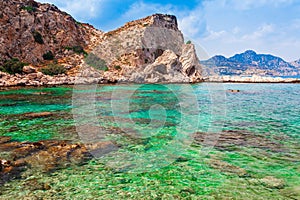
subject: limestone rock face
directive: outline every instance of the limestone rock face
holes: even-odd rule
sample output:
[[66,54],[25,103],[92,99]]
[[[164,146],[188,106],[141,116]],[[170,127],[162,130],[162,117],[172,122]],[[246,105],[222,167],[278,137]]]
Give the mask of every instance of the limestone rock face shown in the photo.
[[120,66],[122,70],[117,74],[122,77],[118,79],[121,83],[122,81],[137,82],[198,82],[202,80],[201,69],[196,53],[195,49],[193,44],[185,44],[183,36],[181,32],[178,28],[176,17],[171,15],[155,14],[154,15],[138,20],[127,23],[122,27],[113,31],[106,33],[98,46],[93,51],[97,56],[106,61],[110,71],[114,70],[115,66]]
[[93,33],[97,31],[91,26],[77,22],[68,14],[59,10],[55,5],[45,4],[38,3],[32,0],[7,0],[1,1],[0,8],[0,62],[15,57],[25,62],[33,64],[38,64],[44,61],[43,55],[50,51],[59,59],[65,56],[64,51],[66,47],[71,47],[78,46],[86,48],[91,44]]
[[152,64],[148,65],[144,68],[142,68],[138,71],[132,74],[132,75],[129,80],[132,82],[147,82],[151,83],[164,82],[189,82],[189,78],[187,78],[182,72],[181,74],[182,65],[179,61],[178,57],[174,52],[170,50],[166,50],[163,54],[156,59]]
[[195,48],[193,44],[185,44],[187,45],[183,45],[182,54],[179,60],[182,64],[182,73],[191,78],[192,82],[195,82],[200,81],[201,76],[201,72],[202,70],[200,65],[199,60],[197,56]]
[[[117,29],[106,33],[98,30],[87,24],[79,23],[68,14],[61,11],[54,5],[39,3],[33,0],[6,0],[1,2],[0,7],[0,66],[12,58],[17,58],[28,65],[23,68],[22,74],[10,75],[0,72],[0,86],[44,85],[77,84],[75,77],[79,77],[78,81],[83,84],[88,83],[143,82],[197,82],[202,80],[201,70],[194,46],[190,44],[185,44],[183,36],[178,26],[176,17],[171,15],[155,14],[142,19],[129,22]],[[42,68],[55,60],[60,65],[64,66],[67,71],[67,75],[52,77],[39,74]],[[93,53],[104,61],[105,66],[98,68],[94,66],[89,66],[84,62],[86,53]]]

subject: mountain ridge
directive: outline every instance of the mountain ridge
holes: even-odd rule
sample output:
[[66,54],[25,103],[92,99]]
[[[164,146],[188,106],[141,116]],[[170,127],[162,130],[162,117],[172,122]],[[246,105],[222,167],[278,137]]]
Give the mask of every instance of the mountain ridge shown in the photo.
[[204,66],[204,70],[207,75],[232,75],[237,76],[235,75],[249,76],[253,75],[268,76],[295,76],[300,75],[299,68],[295,60],[294,64],[283,60],[282,58],[269,54],[258,54],[253,50],[246,50],[245,52],[237,54],[228,58],[221,55],[217,55],[207,60],[201,61],[199,62]]

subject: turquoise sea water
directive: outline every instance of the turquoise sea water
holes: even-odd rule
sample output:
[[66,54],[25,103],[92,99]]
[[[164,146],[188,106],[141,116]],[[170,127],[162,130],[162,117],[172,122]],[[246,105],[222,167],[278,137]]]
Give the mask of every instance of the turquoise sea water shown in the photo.
[[[104,156],[98,154],[84,165],[68,167],[49,173],[35,173],[28,175],[24,174],[21,179],[11,180],[0,188],[0,199],[44,198],[49,199],[215,199],[300,199],[300,93],[300,84],[230,84],[203,83],[192,85],[117,85],[79,86],[73,87],[62,86],[50,88],[8,88],[0,90],[0,136],[10,136],[14,141],[29,142],[52,139],[57,140],[67,140],[83,143],[102,141],[112,141],[119,146],[118,151],[113,151]],[[46,112],[53,112],[51,117],[29,119],[23,115],[30,112]],[[33,179],[40,183],[47,183],[52,187],[48,190],[39,190],[26,184]],[[197,139],[197,133],[202,135],[202,140]],[[233,94],[229,89],[241,91]],[[87,124],[91,129],[82,128]],[[1,157],[7,157],[7,151],[4,156],[0,152]]]

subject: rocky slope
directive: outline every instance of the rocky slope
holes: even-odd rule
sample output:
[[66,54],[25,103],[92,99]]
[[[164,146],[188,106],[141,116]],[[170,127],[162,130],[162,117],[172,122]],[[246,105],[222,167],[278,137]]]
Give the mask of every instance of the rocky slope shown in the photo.
[[291,65],[297,67],[300,71],[300,59],[297,60],[290,63]]
[[178,28],[176,17],[171,15],[154,14],[154,15],[138,20],[127,23],[122,27],[113,31],[106,33],[98,46],[94,49],[93,53],[103,60],[105,60],[109,70],[113,72],[115,68],[120,68],[117,72],[109,75],[117,77],[119,81],[128,82],[196,82],[202,80],[201,69],[193,44],[185,44],[182,33]]
[[72,49],[75,47],[80,50],[87,49],[92,42],[93,36],[99,34],[98,31],[88,24],[83,24],[76,21],[68,14],[59,10],[56,6],[48,4],[43,4],[30,0],[6,0],[1,2],[0,7],[0,58],[2,64],[5,59],[17,58],[22,61],[36,65],[42,63],[47,59],[45,55],[53,54],[55,59],[60,59],[66,57],[71,54],[68,50]]
[[205,61],[200,61],[205,67],[207,76],[215,75],[219,75],[224,76],[224,75],[235,76],[250,76],[254,75],[263,76],[295,76],[300,75],[300,69],[278,57],[271,55],[262,54],[258,54],[251,50],[249,50],[243,53],[234,55],[233,57],[227,58],[223,56],[215,56],[210,59]]
[[[27,85],[70,84],[79,83],[100,82],[196,82],[202,80],[201,69],[193,44],[185,44],[182,34],[178,28],[176,16],[155,14],[146,18],[130,22],[115,30],[107,33],[97,30],[90,25],[77,22],[68,14],[59,10],[55,5],[43,4],[30,0],[7,0],[0,3],[0,71],[7,72],[12,75],[1,73],[0,86]],[[44,72],[42,68],[52,63],[59,66],[52,66],[55,70],[65,74],[66,78],[61,75],[52,78],[38,73]],[[24,62],[30,65],[20,70]]]

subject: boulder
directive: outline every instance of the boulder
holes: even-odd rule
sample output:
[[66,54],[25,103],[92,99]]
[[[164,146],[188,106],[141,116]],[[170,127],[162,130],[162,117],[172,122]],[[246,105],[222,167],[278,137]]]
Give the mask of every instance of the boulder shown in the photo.
[[273,189],[281,189],[285,187],[285,183],[284,180],[276,178],[277,177],[271,176],[267,176],[261,179],[260,180],[261,183],[267,187]]
[[230,173],[237,174],[239,176],[245,176],[247,173],[248,172],[244,169],[237,166],[235,166],[223,161],[215,159],[211,159],[209,163],[212,167],[226,173]]
[[[110,152],[118,150],[118,146],[108,141],[102,141],[91,143],[85,145],[77,143],[72,143],[69,141],[52,140],[48,140],[36,142],[21,142],[11,141],[9,137],[0,137],[0,150],[6,152],[10,160],[0,159],[0,185],[12,179],[21,177],[20,175],[24,170],[31,171],[29,170],[44,172],[51,172],[57,169],[64,168],[70,165],[81,165],[85,163],[92,158],[91,153],[100,156]],[[30,174],[30,172],[25,174]]]
[[24,66],[23,68],[23,72],[27,74],[34,73],[38,72],[37,71],[32,65],[27,65],[29,66]]

